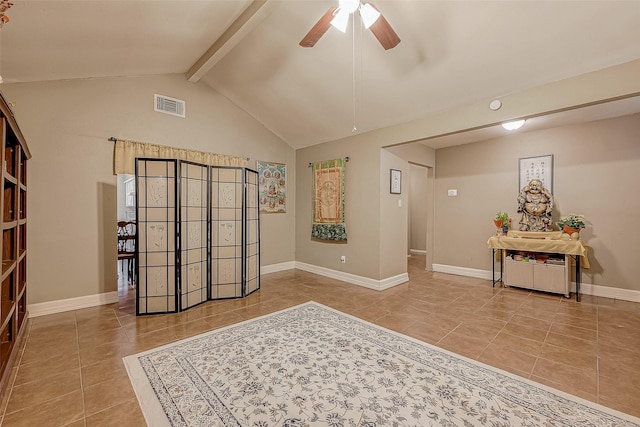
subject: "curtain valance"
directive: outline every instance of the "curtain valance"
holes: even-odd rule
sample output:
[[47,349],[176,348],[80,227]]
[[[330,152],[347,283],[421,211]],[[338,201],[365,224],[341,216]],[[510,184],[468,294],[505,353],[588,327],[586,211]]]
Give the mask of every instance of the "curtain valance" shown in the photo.
[[114,153],[114,174],[135,174],[135,158],[155,158],[176,159],[185,160],[208,165],[219,166],[227,166],[246,167],[248,163],[247,159],[241,157],[173,147],[140,142],[126,140],[116,139]]

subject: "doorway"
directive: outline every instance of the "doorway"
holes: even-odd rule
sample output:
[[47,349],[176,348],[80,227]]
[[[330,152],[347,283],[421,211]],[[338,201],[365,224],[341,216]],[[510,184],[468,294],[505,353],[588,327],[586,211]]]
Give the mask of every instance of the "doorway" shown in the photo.
[[[136,307],[136,291],[133,273],[133,257],[120,256],[120,246],[128,244],[120,238],[121,230],[117,226],[119,252],[116,269],[117,267],[119,306],[120,310],[129,314],[135,315]],[[135,222],[136,205],[135,186],[135,179],[134,175],[124,174],[117,175],[117,223],[120,224],[124,223]]]
[[408,245],[408,252],[410,257],[415,258],[413,264],[416,265],[416,259],[419,259],[421,267],[430,271],[433,257],[433,252],[427,249],[432,248],[433,236],[431,231],[433,222],[432,214],[433,198],[433,169],[426,166],[409,162],[410,174],[409,198]]

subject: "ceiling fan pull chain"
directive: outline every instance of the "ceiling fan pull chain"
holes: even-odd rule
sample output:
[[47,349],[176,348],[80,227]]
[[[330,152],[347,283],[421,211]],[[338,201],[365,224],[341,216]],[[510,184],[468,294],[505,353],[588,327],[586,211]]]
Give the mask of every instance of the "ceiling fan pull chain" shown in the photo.
[[355,14],[351,14],[352,20],[352,91],[353,125],[352,132],[357,132],[356,121],[356,57],[355,34]]
[[364,109],[363,105],[364,87],[363,61],[364,51],[364,33],[366,29],[367,29],[361,15],[360,20],[360,31],[358,40],[357,57],[356,61],[360,61],[358,63],[357,77],[356,80],[358,84],[356,94],[357,99],[358,113],[363,113]]

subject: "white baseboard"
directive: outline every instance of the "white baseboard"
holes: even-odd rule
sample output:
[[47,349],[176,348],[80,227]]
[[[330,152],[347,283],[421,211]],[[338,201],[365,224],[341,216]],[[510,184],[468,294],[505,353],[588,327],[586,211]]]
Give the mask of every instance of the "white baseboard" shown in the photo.
[[434,272],[438,272],[477,278],[489,280],[493,279],[490,271],[462,267],[446,265],[438,264],[433,264],[432,267]]
[[[409,281],[408,272],[381,280],[377,280],[300,262],[290,261],[261,267],[261,275],[295,268],[368,288],[376,290],[384,290]],[[118,292],[113,292],[32,304],[28,304],[28,314],[30,318],[114,303],[118,303]],[[640,291],[590,284],[581,282],[581,294],[635,302],[640,302]],[[439,264],[433,264],[433,271],[438,272],[482,279],[491,280],[492,276],[491,271]],[[572,283],[572,292],[575,292],[575,283]]]
[[[283,263],[269,265],[261,267],[261,274],[265,274],[297,268],[306,271],[358,285],[377,290],[383,290],[408,281],[408,274],[403,274],[381,280],[376,280],[312,265],[308,264],[292,261]],[[28,309],[29,317],[33,318],[41,316],[109,304],[116,303],[119,301],[118,292],[110,292],[106,293],[32,304],[28,304]]]
[[381,280],[377,280],[351,274],[326,268],[300,262],[295,262],[295,268],[346,282],[372,289],[377,290],[383,290],[406,282],[409,280],[408,273],[405,273]]
[[426,255],[426,250],[410,249],[410,254],[422,255]]
[[291,262],[286,262],[277,264],[273,264],[264,266],[262,266],[260,270],[261,274],[266,274],[275,272],[288,270],[296,268],[295,267],[295,261],[289,261]]
[[29,317],[36,317],[51,314],[108,304],[119,302],[118,291],[99,294],[79,297],[33,304],[28,304]]
[[[581,294],[615,299],[636,302],[640,302],[640,291],[634,290],[596,285],[585,283],[581,283],[580,288]],[[575,292],[575,281],[572,284],[572,291]]]
[[[636,302],[640,302],[640,291],[613,287],[589,284],[590,283],[581,283],[580,290],[581,294],[608,298]],[[438,264],[433,264],[433,271],[483,279],[492,280],[492,272],[490,271]],[[571,288],[571,292],[575,292],[576,284],[572,281]]]

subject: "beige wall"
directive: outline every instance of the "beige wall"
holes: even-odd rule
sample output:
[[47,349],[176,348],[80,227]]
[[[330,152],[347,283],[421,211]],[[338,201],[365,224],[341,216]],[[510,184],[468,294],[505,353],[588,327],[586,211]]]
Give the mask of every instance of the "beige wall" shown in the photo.
[[[409,165],[407,161],[385,149],[380,149],[381,164],[379,173],[380,187],[380,254],[380,279],[390,278],[407,272],[408,241],[409,195],[410,182],[409,175]],[[402,174],[400,194],[390,194],[390,169],[400,170]]]
[[431,167],[435,167],[436,150],[419,143],[412,143],[408,144],[400,144],[384,148],[408,162],[424,166]]
[[[389,232],[386,188],[388,160],[379,148],[390,146],[389,152],[406,162],[400,167],[407,177],[409,161],[428,166],[431,178],[438,160],[438,184],[427,188],[430,195],[437,187],[437,223],[427,225],[436,232],[427,236],[427,269],[433,255],[435,263],[488,270],[490,262],[484,242],[492,231],[490,219],[497,209],[509,210],[513,202],[508,189],[519,157],[538,154],[538,150],[556,153],[556,192],[569,182],[582,182],[587,172],[587,181],[600,190],[602,184],[591,173],[633,174],[617,167],[618,163],[633,162],[632,147],[626,146],[617,162],[597,162],[613,155],[602,148],[609,144],[621,144],[614,128],[605,130],[605,142],[588,139],[595,148],[587,151],[554,144],[558,138],[541,138],[535,151],[529,144],[509,144],[501,140],[435,151],[416,145],[397,145],[456,131],[493,124],[514,117],[529,116],[640,93],[640,60],[501,97],[504,106],[497,112],[488,110],[488,100],[436,113],[414,121],[295,151],[207,85],[187,83],[183,75],[111,78],[3,85],[3,93],[12,106],[34,156],[29,168],[29,303],[38,303],[116,290],[116,239],[113,230],[116,217],[116,179],[112,174],[113,144],[106,139],[110,136],[249,157],[253,168],[257,159],[288,164],[288,213],[261,216],[262,265],[271,265],[294,260],[373,279],[384,279],[398,270],[396,262],[381,267],[381,257],[406,252],[407,238],[395,245],[381,244],[381,238]],[[347,170],[347,244],[315,242],[310,240],[311,218],[311,173],[307,163],[351,155]],[[631,273],[625,273],[632,251],[618,252],[618,238],[604,232],[618,222],[600,218],[589,239],[594,251],[594,267],[585,279],[608,286],[632,287]],[[186,120],[154,112],[151,106],[154,92],[187,101]],[[488,219],[469,222],[469,197],[480,188],[492,188],[480,216]],[[592,199],[585,192],[574,200],[567,190],[557,195],[560,211],[579,210],[594,218],[579,202]],[[460,197],[446,198],[446,188],[459,188]],[[459,153],[467,160],[459,164],[447,159]],[[625,208],[633,201],[624,199],[623,212],[636,212]],[[612,195],[602,190],[600,197],[605,201]],[[340,264],[340,255],[347,255],[347,264]],[[529,134],[515,138],[519,141],[534,137]],[[448,170],[440,171],[441,163],[449,164]],[[634,182],[624,175],[622,182]],[[627,263],[618,269],[621,258]]]
[[[431,163],[435,158],[435,151],[424,146],[382,149],[363,141],[353,141],[348,144],[332,142],[296,150],[297,178],[296,261],[376,280],[385,279],[406,273],[407,269],[409,176],[409,163],[406,157],[413,157],[423,163]],[[347,164],[345,196],[346,200],[345,210],[348,242],[344,243],[325,242],[311,239],[312,210],[312,175],[308,163],[348,156],[352,159]],[[402,170],[403,174],[402,195],[390,194],[389,181],[389,172],[391,168]],[[341,254],[348,258],[345,264],[340,263]],[[402,206],[398,208],[398,199]]]
[[[296,155],[297,182],[296,213],[296,261],[374,279],[380,279],[379,251],[380,247],[380,161],[379,148],[371,146],[365,142],[351,144],[327,143],[297,150]],[[350,157],[346,170],[345,197],[345,213],[348,242],[344,243],[317,241],[311,239],[312,210],[312,171],[307,165],[311,162],[334,159],[341,157]],[[342,254],[348,258],[344,265],[339,261]]]
[[409,250],[426,251],[427,224],[428,212],[427,179],[427,168],[418,165],[410,164],[410,174],[409,189],[410,193],[409,202]]
[[[589,252],[590,270],[583,270],[582,281],[596,285],[636,290],[640,290],[638,252],[635,245],[640,238],[640,228],[626,225],[640,222],[640,203],[637,187],[640,182],[640,114],[624,117],[515,135],[477,143],[437,150],[435,263],[439,264],[485,270],[491,270],[490,253],[485,241],[495,232],[492,220],[498,210],[507,211],[517,223],[518,158],[554,154],[553,192],[555,205],[553,219],[571,213],[585,214],[589,224],[580,234],[590,247]],[[458,189],[458,197],[447,197],[447,189]]]
[[[182,74],[161,76],[110,78],[3,85],[2,91],[8,102],[12,103],[16,118],[27,140],[33,156],[28,169],[28,259],[29,304],[104,293],[117,290],[116,249],[116,178],[113,174],[113,142],[107,141],[110,136],[128,139],[241,156],[251,158],[250,167],[255,168],[255,160],[275,161],[288,164],[288,213],[276,215],[263,215],[261,228],[262,246],[262,266],[294,260],[294,239],[290,227],[295,221],[295,153],[293,149],[225,98],[205,85],[188,83]],[[155,93],[186,100],[186,119],[153,112],[153,97]]]
[[[439,156],[430,157],[426,151],[417,155],[417,147],[422,147],[418,142],[434,137],[493,125],[516,118],[541,116],[545,114],[640,94],[640,59],[623,64],[536,87],[527,88],[520,92],[505,95],[495,94],[502,102],[502,108],[494,112],[487,107],[492,99],[484,99],[472,104],[437,112],[409,122],[355,135],[315,147],[312,152],[339,151],[350,150],[354,147],[386,147],[392,152],[407,161],[429,167],[427,184],[427,197],[435,201],[429,207],[443,213],[452,208],[452,214],[464,224],[460,211],[469,208],[459,203],[459,198],[440,200],[443,205],[439,207],[435,199],[435,177],[440,164]],[[433,258],[441,249],[438,244],[442,239],[436,241],[436,236],[445,232],[435,221],[435,215],[427,217],[427,252],[426,267],[429,271],[433,263],[480,268],[484,262],[487,270],[490,257],[482,250],[476,251],[464,250],[465,258],[459,258],[455,264],[452,260],[444,261],[449,256]],[[360,265],[370,267],[347,271],[351,273],[371,277],[373,257],[366,251],[361,254],[368,260]],[[296,243],[296,256],[304,253],[310,259],[312,254],[302,237],[298,236]],[[380,213],[367,209],[356,208],[367,220],[379,218]],[[298,230],[306,230],[308,220],[309,215],[299,214],[298,218]],[[367,234],[367,243],[380,242],[375,237]],[[405,251],[404,247],[387,248],[392,252]],[[321,265],[330,268],[328,260],[320,258]],[[455,228],[451,233],[465,233],[464,228]],[[352,241],[358,248],[369,249],[366,244],[361,246],[358,242]],[[300,198],[310,193],[298,192]],[[299,197],[299,207],[305,206]],[[378,228],[377,235],[381,235],[383,230]],[[371,167],[376,168],[379,163],[372,163]],[[373,225],[368,232],[376,232]],[[474,233],[485,235],[481,230]],[[480,183],[485,177],[478,177]],[[297,179],[305,179],[304,174]],[[369,200],[361,200],[365,205]],[[380,177],[370,177],[376,180]]]
[[[433,231],[434,217],[433,213],[434,203],[434,181],[433,176],[436,157],[436,150],[419,143],[408,143],[395,145],[384,148],[406,161],[411,175],[405,178],[406,186],[408,193],[409,215],[408,226],[406,231],[407,237],[407,254],[412,249],[427,251],[425,268],[431,271],[433,260]],[[422,174],[417,175],[415,172],[416,168],[422,170]],[[412,241],[416,241],[419,247],[412,246]],[[392,251],[399,251],[401,248],[393,248]]]

